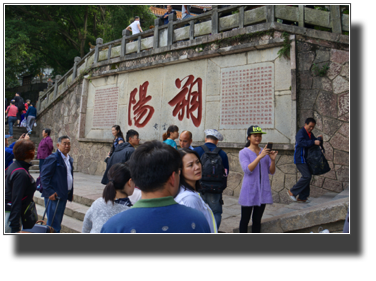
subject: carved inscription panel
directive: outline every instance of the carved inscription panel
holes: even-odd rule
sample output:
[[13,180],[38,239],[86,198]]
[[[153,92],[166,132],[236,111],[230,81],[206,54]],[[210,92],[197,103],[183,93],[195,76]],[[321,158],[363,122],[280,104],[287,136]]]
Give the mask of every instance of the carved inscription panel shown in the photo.
[[95,89],[94,105],[93,124],[93,128],[110,128],[117,123],[117,112],[119,91],[119,87],[112,87],[108,88]]
[[220,129],[245,129],[252,125],[258,125],[264,128],[274,128],[274,64],[270,62],[261,63],[236,67],[221,68],[221,108]]

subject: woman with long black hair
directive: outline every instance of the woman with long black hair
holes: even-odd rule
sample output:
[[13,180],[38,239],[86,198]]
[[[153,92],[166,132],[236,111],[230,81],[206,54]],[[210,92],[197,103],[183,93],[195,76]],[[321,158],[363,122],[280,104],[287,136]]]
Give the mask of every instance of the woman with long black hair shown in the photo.
[[177,146],[175,140],[176,139],[179,137],[179,128],[175,125],[170,125],[168,128],[167,133],[166,131],[163,135],[163,142],[171,146],[176,149],[177,149]]
[[186,148],[178,150],[182,158],[182,170],[180,176],[180,189],[178,194],[174,198],[177,203],[187,206],[202,212],[206,219],[210,227],[211,233],[216,233],[218,232],[216,223],[214,215],[209,206],[204,202],[199,193],[200,185],[199,181],[202,176],[202,167],[200,159],[196,151]]
[[107,158],[111,157],[111,156],[118,144],[124,143],[125,142],[125,138],[124,138],[123,134],[119,125],[113,125],[111,130],[114,137],[113,144],[109,153],[108,154]]
[[128,164],[129,163],[117,163],[112,166],[108,172],[109,181],[105,188],[104,188],[102,197],[95,200],[85,215],[82,230],[83,233],[100,233],[102,226],[106,223],[108,219],[117,214],[130,208],[132,204],[129,198],[133,193],[135,185],[131,178],[130,170]]

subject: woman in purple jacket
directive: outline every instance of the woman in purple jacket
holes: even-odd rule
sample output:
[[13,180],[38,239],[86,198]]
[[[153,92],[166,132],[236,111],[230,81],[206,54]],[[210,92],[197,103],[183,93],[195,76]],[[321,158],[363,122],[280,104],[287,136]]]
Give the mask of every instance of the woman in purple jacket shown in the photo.
[[37,154],[37,159],[39,159],[39,170],[41,173],[41,169],[43,165],[44,161],[48,156],[52,154],[53,148],[53,142],[51,138],[50,137],[51,130],[47,128],[45,128],[42,132],[43,138],[39,144]]
[[269,174],[274,174],[275,170],[275,161],[278,151],[271,151],[265,147],[263,149],[258,146],[262,140],[262,134],[267,134],[258,126],[250,126],[247,131],[247,142],[244,149],[239,152],[239,159],[244,175],[242,186],[239,197],[239,203],[241,206],[241,218],[239,228],[240,233],[248,233],[248,224],[252,214],[252,233],[261,233],[261,220],[266,204],[272,204],[273,202],[271,188],[269,180]]

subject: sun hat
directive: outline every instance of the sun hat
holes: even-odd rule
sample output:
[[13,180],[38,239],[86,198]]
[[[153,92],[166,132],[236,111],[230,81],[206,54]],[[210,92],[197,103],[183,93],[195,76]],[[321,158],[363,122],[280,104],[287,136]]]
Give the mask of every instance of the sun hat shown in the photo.
[[262,127],[260,127],[257,125],[253,125],[249,127],[247,131],[247,134],[248,136],[252,134],[266,134],[266,132],[263,132],[261,128]]
[[207,138],[207,136],[212,136],[216,138],[220,141],[223,141],[223,135],[221,133],[214,129],[208,129],[204,131]]

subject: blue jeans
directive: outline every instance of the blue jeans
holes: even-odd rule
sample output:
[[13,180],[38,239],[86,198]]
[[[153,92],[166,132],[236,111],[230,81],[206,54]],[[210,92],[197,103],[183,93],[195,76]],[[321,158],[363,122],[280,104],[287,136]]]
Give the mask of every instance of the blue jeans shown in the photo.
[[10,136],[13,136],[13,124],[16,123],[17,119],[17,117],[8,117],[9,133]]
[[222,194],[206,193],[204,194],[200,194],[201,198],[205,201],[204,202],[208,204],[212,211],[214,215],[216,221],[217,227],[218,230],[221,222],[222,208],[223,202],[222,198]]
[[[45,207],[47,208],[47,225],[48,225],[54,228],[55,232],[59,233],[61,229],[61,225],[67,201],[65,200],[60,200],[60,201],[57,207],[57,204],[58,200],[50,200],[48,207],[47,206],[48,198],[44,198],[45,203]],[[56,214],[54,218],[55,211],[56,209]],[[53,222],[52,221],[52,220],[54,216]]]

